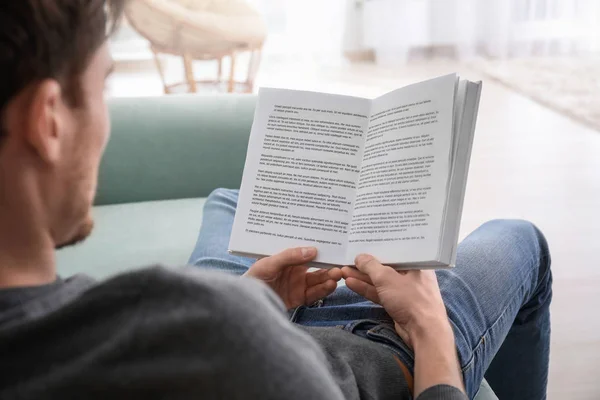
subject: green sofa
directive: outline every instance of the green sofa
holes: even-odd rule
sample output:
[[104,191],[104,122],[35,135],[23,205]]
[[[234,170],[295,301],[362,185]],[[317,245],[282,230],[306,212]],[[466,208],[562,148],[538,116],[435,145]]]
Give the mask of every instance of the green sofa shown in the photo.
[[182,265],[186,263],[195,243],[201,222],[204,199],[214,189],[220,187],[239,188],[253,115],[255,100],[252,96],[185,96],[114,99],[109,104],[112,120],[112,134],[101,165],[94,214],[96,225],[92,235],[82,244],[59,251],[57,260],[60,273],[65,276],[80,272],[101,278],[126,270],[158,263],[170,265]]
[[[177,266],[186,264],[195,243],[202,219],[202,210],[205,197],[217,187],[239,188],[255,106],[255,97],[250,95],[183,95],[146,98],[112,99],[109,104],[112,121],[112,134],[100,168],[98,191],[93,212],[96,225],[92,234],[83,244],[59,250],[57,260],[59,273],[63,276],[84,273],[97,278],[103,278],[117,273],[158,263]],[[477,400],[498,400],[485,381],[478,395]]]

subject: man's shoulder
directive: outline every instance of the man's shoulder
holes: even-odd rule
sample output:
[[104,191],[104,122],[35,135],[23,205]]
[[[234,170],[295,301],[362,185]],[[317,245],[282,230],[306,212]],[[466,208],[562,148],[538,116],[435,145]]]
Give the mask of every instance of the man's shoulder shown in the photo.
[[[198,347],[197,337],[209,337],[212,332],[235,332],[250,320],[267,322],[274,318],[282,318],[285,311],[280,299],[263,283],[250,278],[241,278],[234,275],[191,267],[172,268],[160,265],[156,265],[119,274],[104,280],[94,282],[82,290],[67,303],[57,304],[51,298],[39,299],[52,306],[34,316],[23,318],[15,328],[29,329],[30,322],[46,330],[66,329],[81,337],[82,343],[99,343],[112,336],[116,342],[120,340],[142,342],[165,340],[163,344],[171,342],[166,337],[181,337],[192,330],[198,336],[188,343],[189,348]],[[76,281],[84,279],[78,276],[66,279],[61,291],[71,290],[68,286],[77,286]],[[239,335],[231,339],[244,340]],[[57,292],[54,297],[58,298],[61,294]]]
[[[0,352],[3,356],[0,366],[13,365],[11,372],[0,378],[0,398],[8,398],[17,393],[29,392],[28,398],[49,397],[55,398],[86,397],[93,391],[103,397],[123,398],[123,394],[135,393],[134,397],[211,397],[238,398],[334,398],[338,390],[324,365],[326,361],[317,344],[287,321],[281,301],[263,284],[253,279],[190,268],[170,268],[155,266],[118,275],[96,283],[67,305],[39,317],[0,331]],[[289,386],[291,380],[301,383]]]
[[242,278],[236,275],[189,266],[173,268],[162,265],[156,265],[123,273],[99,282],[85,294],[84,299],[93,299],[102,298],[106,301],[118,298],[129,298],[147,303],[151,303],[153,299],[159,301],[163,304],[169,304],[193,301],[200,302],[204,305],[217,303],[222,307],[232,303],[237,304],[263,302],[271,303],[277,308],[282,308],[281,301],[263,283],[250,278]]

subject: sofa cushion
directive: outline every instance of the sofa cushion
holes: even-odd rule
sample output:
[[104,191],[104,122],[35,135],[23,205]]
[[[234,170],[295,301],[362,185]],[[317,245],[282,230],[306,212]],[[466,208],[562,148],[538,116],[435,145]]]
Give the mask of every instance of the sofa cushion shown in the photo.
[[202,212],[205,198],[169,200],[99,206],[93,208],[95,224],[94,231],[86,241],[78,245],[61,249],[57,254],[58,273],[64,277],[83,272],[97,278],[103,278],[113,274],[158,263],[169,265],[182,265],[186,263],[194,247],[202,220]]
[[498,400],[498,398],[493,391],[486,380],[484,379],[481,384],[479,391],[475,397],[474,400]]
[[111,120],[111,136],[101,162],[95,204],[100,205],[202,197],[207,196],[218,187],[239,188],[242,176],[248,141],[254,113],[256,97],[252,95],[202,95],[190,94],[140,98],[114,98],[109,101]]

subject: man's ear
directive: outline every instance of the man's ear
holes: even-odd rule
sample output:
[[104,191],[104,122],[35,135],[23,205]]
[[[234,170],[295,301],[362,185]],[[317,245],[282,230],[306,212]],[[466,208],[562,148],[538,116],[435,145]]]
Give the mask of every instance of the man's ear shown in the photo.
[[54,164],[59,160],[61,151],[61,139],[62,131],[65,127],[64,114],[64,108],[60,84],[56,80],[46,79],[38,84],[32,91],[29,104],[27,108],[25,121],[28,126],[26,128],[26,139],[41,158],[46,162],[50,164]]

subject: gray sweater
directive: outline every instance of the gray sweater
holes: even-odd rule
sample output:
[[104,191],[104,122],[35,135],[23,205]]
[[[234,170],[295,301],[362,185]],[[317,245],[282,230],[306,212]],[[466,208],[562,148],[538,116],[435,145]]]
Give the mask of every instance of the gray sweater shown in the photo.
[[[158,267],[121,275],[100,283],[82,275],[39,287],[0,290],[0,399],[7,399],[143,399],[407,399],[411,398],[405,379],[390,350],[379,344],[336,328],[303,328],[288,322],[281,300],[261,282],[190,268],[172,270]],[[418,400],[442,399],[453,400],[466,398],[457,388],[441,385],[432,388],[420,395]]]

